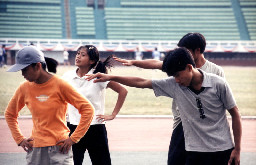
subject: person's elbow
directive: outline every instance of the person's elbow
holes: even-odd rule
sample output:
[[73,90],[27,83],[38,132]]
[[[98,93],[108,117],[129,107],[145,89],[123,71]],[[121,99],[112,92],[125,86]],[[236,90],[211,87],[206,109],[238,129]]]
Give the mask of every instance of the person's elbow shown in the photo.
[[156,68],[160,70],[162,70],[163,61],[158,61],[156,65]]
[[[95,109],[93,105],[91,104],[90,103],[90,107],[91,108],[87,109],[86,113],[84,113],[84,118],[85,116],[88,120],[90,124],[91,123],[95,115]],[[81,115],[83,115],[82,113]]]
[[90,114],[93,118],[95,114],[95,109],[93,105],[91,103],[90,105]]
[[128,94],[128,90],[126,88],[122,88],[119,94],[124,98],[126,98],[127,94]]
[[148,79],[146,79],[142,81],[138,84],[139,89],[140,88],[147,88],[152,89],[153,88],[152,83],[152,81]]
[[234,117],[239,117],[240,119],[241,116],[239,110],[237,106],[234,107],[228,110],[231,116]]
[[80,112],[81,115],[84,116],[82,115],[90,117],[94,117],[95,109],[93,105],[88,101],[87,103],[83,105],[80,109],[81,109]]
[[12,119],[17,118],[17,115],[12,113],[11,112],[6,110],[4,113],[4,114],[6,121],[8,121]]

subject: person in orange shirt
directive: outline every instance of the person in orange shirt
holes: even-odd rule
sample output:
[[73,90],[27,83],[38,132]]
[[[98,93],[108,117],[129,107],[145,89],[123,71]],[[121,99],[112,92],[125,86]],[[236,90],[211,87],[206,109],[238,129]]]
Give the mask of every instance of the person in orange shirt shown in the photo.
[[[34,46],[28,46],[18,51],[16,58],[16,64],[11,67],[8,71],[11,72],[15,72],[21,70],[24,77],[27,80],[19,86],[7,107],[5,113],[5,118],[13,137],[17,144],[23,148],[27,153],[26,160],[27,158],[27,164],[38,164],[42,165],[57,164],[61,164],[66,165],[73,164],[73,156],[71,146],[79,141],[86,134],[94,115],[94,109],[91,103],[80,94],[69,84],[57,76],[49,73],[50,72],[56,73],[57,61],[53,59],[44,57],[43,52],[39,50]],[[19,111],[26,105],[31,113],[33,122],[32,135],[28,138],[24,137],[19,127],[17,120]],[[81,119],[75,131],[69,136],[69,130],[66,124],[66,116],[68,103],[72,104],[78,110],[81,115]]]

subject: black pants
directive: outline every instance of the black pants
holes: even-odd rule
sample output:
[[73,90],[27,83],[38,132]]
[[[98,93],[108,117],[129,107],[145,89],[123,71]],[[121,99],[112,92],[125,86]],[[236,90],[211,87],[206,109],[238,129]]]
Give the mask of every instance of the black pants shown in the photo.
[[[230,158],[231,153],[233,149],[234,148],[227,150],[223,151],[213,152],[194,152],[188,151],[187,154],[187,160],[186,165],[227,165]],[[234,165],[235,164],[233,160],[232,165]]]
[[[168,165],[227,165],[232,151],[234,149],[225,150],[227,151],[211,152],[194,152],[188,151],[188,153],[185,149],[185,142],[183,129],[182,124],[181,122],[173,131],[171,140],[169,148],[168,159]],[[232,164],[233,165],[234,161]]]
[[181,122],[173,131],[169,147],[168,158],[168,165],[185,165],[186,161],[186,157],[185,144],[184,134],[182,124]]
[[[89,129],[83,138],[77,143],[72,146],[73,154],[74,165],[82,165],[82,164],[84,157],[85,151],[88,150],[89,155],[91,159],[92,164],[95,165],[111,165],[111,161],[108,144],[107,133],[106,128],[104,124],[100,124],[98,125],[91,125]],[[68,123],[68,126],[71,132],[69,133],[71,134],[73,133],[77,126],[72,124]]]

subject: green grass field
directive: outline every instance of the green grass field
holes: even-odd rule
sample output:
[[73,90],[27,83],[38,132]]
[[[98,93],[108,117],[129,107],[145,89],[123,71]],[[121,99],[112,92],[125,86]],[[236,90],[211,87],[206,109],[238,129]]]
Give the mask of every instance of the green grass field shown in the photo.
[[[223,68],[225,72],[226,78],[230,85],[237,102],[241,115],[246,116],[256,116],[256,67],[235,67],[225,66]],[[124,105],[119,114],[128,115],[172,115],[171,108],[172,103],[172,99],[164,97],[155,97],[153,91],[149,89],[140,89],[136,88],[126,87],[128,90],[128,95],[124,104]],[[25,81],[21,74],[21,72],[13,73],[6,72],[7,68],[0,68],[0,115],[3,115],[6,107],[15,90],[21,82]],[[161,78],[165,78],[167,75],[159,70],[149,70],[141,69],[134,67],[115,67],[111,69],[110,74],[126,76],[137,76],[150,79],[154,78],[158,79]],[[116,93],[109,89],[108,88],[106,96],[106,114],[110,114],[113,110],[117,97]],[[73,69],[76,67],[69,67],[59,66],[57,75],[61,75],[65,72],[71,69]],[[28,115],[30,114],[26,107],[20,113],[20,115]]]

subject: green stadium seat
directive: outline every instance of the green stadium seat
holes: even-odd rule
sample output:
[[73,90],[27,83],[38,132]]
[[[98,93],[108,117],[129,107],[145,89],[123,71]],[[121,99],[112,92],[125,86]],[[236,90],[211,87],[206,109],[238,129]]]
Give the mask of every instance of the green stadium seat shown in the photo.
[[150,6],[154,7],[159,6],[163,7],[170,6],[191,6],[223,6],[230,7],[231,5],[231,4],[230,0],[193,0],[194,1],[190,0],[157,0],[159,1],[151,0],[121,0],[121,6],[129,6],[127,7],[136,6]]
[[[246,24],[248,29],[249,35],[251,40],[256,40],[256,31],[255,33],[256,29],[256,8],[249,6],[251,7],[242,7],[242,10]],[[244,1],[240,0],[240,5],[242,1],[243,2],[250,2],[247,0],[248,1],[242,0]]]
[[93,8],[85,7],[76,7],[76,29],[77,35],[96,35],[95,26],[94,17]]
[[59,6],[60,0],[53,1],[54,3],[58,2],[58,6],[48,5],[41,5],[36,3],[48,3],[53,4],[49,1],[38,1],[34,3],[30,4],[23,4],[26,2],[33,2],[28,0],[27,1],[11,1],[14,2],[25,2],[20,4],[6,4],[6,10],[1,10],[7,12],[1,12],[0,17],[0,31],[1,37],[15,38],[19,37],[26,38],[62,38],[62,24],[61,7]]
[[60,4],[61,2],[61,0],[0,0],[3,2],[15,2],[30,3],[45,3],[56,4]]
[[[4,34],[1,37],[13,38],[18,37],[31,38],[36,38],[37,32],[39,38],[55,38],[94,39],[107,39],[120,40],[124,39],[131,40],[174,40],[178,39],[188,32],[202,32],[207,38],[207,40],[233,40],[248,39],[252,40],[256,38],[255,34],[256,28],[256,0],[239,0],[235,6],[231,0],[138,0],[123,0],[107,3],[103,10],[87,6],[86,1],[79,0],[75,2],[70,1],[68,11],[62,0],[1,0],[0,11],[0,34]],[[234,6],[240,7],[242,11],[242,15],[236,11]],[[95,22],[95,20],[103,19],[105,21]],[[245,22],[247,26],[240,26]],[[246,35],[239,33],[247,33]],[[69,11],[69,13],[64,12]],[[66,17],[68,15],[71,17]]]
[[240,4],[242,7],[246,6],[251,7],[252,6],[256,6],[256,1],[254,0],[240,0]]
[[224,40],[235,40],[240,39],[240,36],[235,17],[232,8],[221,8],[215,7],[213,8],[185,8],[163,8],[162,7],[160,11],[159,8],[105,8],[106,24],[107,35],[108,39],[121,39],[122,36],[124,39],[151,40],[155,39],[160,40],[171,39],[170,36],[178,36],[175,38],[179,38],[186,33],[191,32],[201,32],[208,36],[208,39],[213,40],[217,39]]
[[48,39],[59,39],[61,38],[60,35],[50,34],[49,35],[45,34],[39,34],[41,33],[33,34],[24,34],[16,33],[18,34],[10,33],[11,34],[5,33],[0,33],[0,36],[6,38],[30,38],[43,39],[47,38]]

